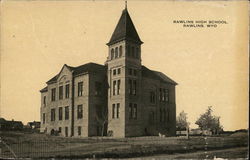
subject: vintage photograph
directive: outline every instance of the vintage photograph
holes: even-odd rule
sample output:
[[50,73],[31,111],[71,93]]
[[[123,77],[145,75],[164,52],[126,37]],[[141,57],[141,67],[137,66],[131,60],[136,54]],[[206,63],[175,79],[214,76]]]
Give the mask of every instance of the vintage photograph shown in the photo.
[[162,1],[140,0],[100,1],[82,0],[75,1],[65,0],[38,0],[30,1],[2,0],[0,14],[1,34],[0,47],[0,83],[0,159],[21,159],[25,158],[38,159],[221,159],[248,159],[249,84],[249,35],[248,31],[249,19],[248,13],[249,1],[180,1],[170,0]]

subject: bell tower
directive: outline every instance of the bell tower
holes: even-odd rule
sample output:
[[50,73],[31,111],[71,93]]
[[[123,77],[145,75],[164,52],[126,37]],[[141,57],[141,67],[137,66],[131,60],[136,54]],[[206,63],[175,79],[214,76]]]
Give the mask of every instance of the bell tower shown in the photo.
[[129,126],[138,125],[140,122],[140,116],[139,112],[141,108],[140,104],[141,80],[141,46],[142,42],[136,30],[128,12],[126,5],[118,22],[109,42],[107,43],[109,51],[106,63],[108,70],[107,76],[109,85],[108,98],[109,121],[108,122],[108,132],[115,137],[122,137],[131,136],[131,131],[128,132]]

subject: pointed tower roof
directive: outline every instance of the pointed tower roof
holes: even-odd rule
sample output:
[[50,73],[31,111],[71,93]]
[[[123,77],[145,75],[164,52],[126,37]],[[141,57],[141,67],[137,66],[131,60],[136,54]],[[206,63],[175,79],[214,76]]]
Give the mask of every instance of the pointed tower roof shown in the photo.
[[122,40],[129,40],[140,44],[144,43],[140,40],[140,38],[138,34],[132,21],[128,12],[127,8],[126,7],[123,11],[118,23],[112,35],[110,41],[106,44],[109,45],[113,44]]

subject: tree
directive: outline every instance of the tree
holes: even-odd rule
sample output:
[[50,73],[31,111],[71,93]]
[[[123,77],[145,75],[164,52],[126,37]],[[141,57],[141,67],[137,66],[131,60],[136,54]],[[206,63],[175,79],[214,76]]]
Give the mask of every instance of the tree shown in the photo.
[[98,125],[101,129],[101,136],[104,136],[105,134],[105,128],[107,125],[111,120],[108,119],[108,110],[105,106],[104,108],[101,108],[97,109],[95,117],[96,121]]
[[220,117],[216,116],[214,116],[212,115],[213,109],[212,111],[212,106],[209,106],[204,114],[201,114],[200,116],[195,123],[196,124],[198,125],[201,130],[208,130],[212,131],[213,134],[218,133],[221,131],[222,131],[223,128],[220,123]]
[[188,128],[189,124],[189,122],[187,122],[187,113],[186,113],[183,111],[179,113],[179,115],[176,120],[176,129],[179,130],[186,130]]

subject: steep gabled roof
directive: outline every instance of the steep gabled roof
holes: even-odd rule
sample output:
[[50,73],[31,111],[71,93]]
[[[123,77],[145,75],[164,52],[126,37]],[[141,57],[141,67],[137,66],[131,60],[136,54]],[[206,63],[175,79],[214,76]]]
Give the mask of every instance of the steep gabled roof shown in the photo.
[[152,79],[159,80],[163,82],[169,83],[175,85],[177,85],[177,83],[170,78],[164,74],[160,72],[151,70],[144,66],[142,66],[142,77],[144,77]]
[[41,93],[46,92],[48,91],[48,87],[46,87],[40,90]]
[[130,40],[137,43],[141,44],[143,43],[140,39],[138,34],[133,23],[127,10],[128,9],[124,9],[116,27],[112,35],[110,41],[106,44],[109,45],[113,44],[122,40]]
[[[107,68],[103,65],[94,63],[86,63],[88,64],[84,64],[76,67],[69,66],[65,64],[65,66],[69,68],[73,73],[73,76],[77,76],[78,75],[86,72],[90,73],[91,71],[91,73],[96,72],[103,71]],[[53,83],[57,81],[57,77],[58,78],[60,73],[56,75],[48,81],[47,80],[48,85],[49,83]],[[45,90],[46,86],[44,89],[40,90],[40,92],[45,91],[46,89]]]

